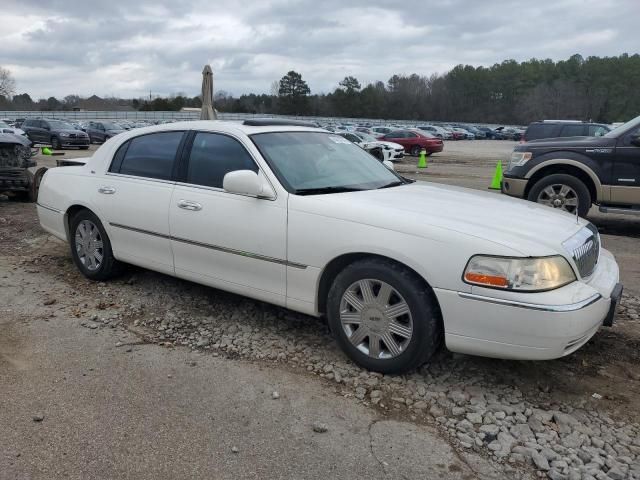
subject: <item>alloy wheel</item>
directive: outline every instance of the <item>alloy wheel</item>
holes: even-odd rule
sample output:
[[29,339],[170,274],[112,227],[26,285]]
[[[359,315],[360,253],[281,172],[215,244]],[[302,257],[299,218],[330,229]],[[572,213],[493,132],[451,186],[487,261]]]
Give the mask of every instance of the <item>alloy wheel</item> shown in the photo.
[[565,184],[551,184],[543,189],[539,194],[537,199],[537,203],[560,209],[573,214],[575,213],[578,207],[578,196],[575,190],[571,187]]
[[410,309],[407,303],[400,293],[390,285],[382,281],[373,279],[362,279],[349,286],[342,296],[340,304],[340,319],[343,330],[351,344],[363,353],[374,359],[387,359],[396,357],[402,353],[410,343],[413,333],[413,322]]
[[95,271],[99,269],[102,264],[104,253],[104,245],[98,228],[94,223],[89,220],[82,220],[77,226],[75,234],[75,246],[78,257],[83,265],[90,271]]

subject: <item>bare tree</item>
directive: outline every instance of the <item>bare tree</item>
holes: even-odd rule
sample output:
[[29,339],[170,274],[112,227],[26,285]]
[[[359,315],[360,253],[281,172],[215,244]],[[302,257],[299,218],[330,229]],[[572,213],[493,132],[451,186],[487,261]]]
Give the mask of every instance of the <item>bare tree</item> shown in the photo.
[[12,97],[15,92],[15,81],[10,71],[7,69],[0,67],[0,96],[6,97],[8,98]]

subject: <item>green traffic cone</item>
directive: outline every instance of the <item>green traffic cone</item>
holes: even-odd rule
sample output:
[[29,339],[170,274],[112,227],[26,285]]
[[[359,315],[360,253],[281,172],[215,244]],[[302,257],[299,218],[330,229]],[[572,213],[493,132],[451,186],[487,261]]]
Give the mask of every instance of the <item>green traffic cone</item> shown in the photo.
[[52,151],[47,147],[42,147],[42,151],[41,149],[43,155],[52,155]]
[[420,152],[419,157],[419,161],[417,167],[418,168],[427,168],[426,152],[423,148]]
[[501,183],[503,178],[502,169],[502,164],[500,160],[496,166],[495,172],[489,189],[500,190],[501,190]]

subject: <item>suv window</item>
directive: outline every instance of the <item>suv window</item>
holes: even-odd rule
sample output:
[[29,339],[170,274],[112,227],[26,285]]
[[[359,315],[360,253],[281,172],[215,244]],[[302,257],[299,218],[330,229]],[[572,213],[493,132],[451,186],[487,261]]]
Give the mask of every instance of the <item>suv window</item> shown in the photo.
[[184,133],[179,131],[161,132],[139,136],[132,139],[120,147],[114,158],[110,171],[123,174],[137,176],[167,180],[171,180],[176,154]]
[[26,127],[30,127],[34,128],[38,127],[37,122],[37,120],[26,120],[23,122],[23,126]]
[[586,129],[584,125],[580,124],[572,124],[570,125],[564,125],[561,131],[560,136],[565,137],[584,136],[586,132],[585,131]]
[[534,123],[530,124],[526,131],[525,136],[526,140],[534,140],[548,138],[552,138],[556,136],[555,132],[556,130],[557,124],[551,123]]
[[589,125],[588,131],[588,135],[590,136],[594,136],[598,137],[603,136],[610,130],[606,127],[601,125]]
[[189,159],[187,174],[187,183],[218,188],[223,188],[223,177],[231,171],[242,170],[251,170],[257,173],[258,167],[244,147],[236,140],[226,135],[200,132],[195,135]]

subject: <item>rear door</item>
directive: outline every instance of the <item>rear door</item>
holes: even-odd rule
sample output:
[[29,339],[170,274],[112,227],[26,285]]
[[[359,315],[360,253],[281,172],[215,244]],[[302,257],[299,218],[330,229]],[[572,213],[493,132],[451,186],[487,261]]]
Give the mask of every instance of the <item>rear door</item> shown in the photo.
[[169,206],[174,186],[174,179],[177,158],[181,153],[186,132],[180,131],[167,131],[147,134],[132,138],[119,147],[114,156],[108,172],[103,178],[103,182],[98,186],[99,200],[103,222],[108,230],[116,258],[131,263],[174,275],[173,257],[169,237]]
[[178,276],[216,287],[278,304],[285,305],[286,291],[286,254],[287,200],[285,195],[270,200],[226,192],[223,188],[223,178],[229,172],[239,170],[251,170],[263,175],[246,145],[239,139],[226,134],[209,132],[197,132],[193,137],[186,168],[181,172],[181,181],[176,184],[170,205],[169,214],[172,247],[175,258],[175,269]]
[[588,126],[585,124],[578,123],[574,124],[567,124],[563,125],[559,137],[567,137],[584,136],[588,135]]
[[383,140],[389,141],[400,144],[401,145],[406,149],[408,145],[408,138],[406,138],[406,136],[405,132],[401,131],[395,131],[397,132],[393,132],[386,134],[383,138]]

